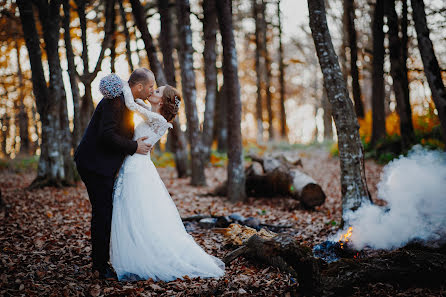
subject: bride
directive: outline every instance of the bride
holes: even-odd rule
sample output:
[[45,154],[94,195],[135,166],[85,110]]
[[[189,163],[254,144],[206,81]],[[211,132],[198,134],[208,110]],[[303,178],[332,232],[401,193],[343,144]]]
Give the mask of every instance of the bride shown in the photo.
[[[111,263],[117,274],[119,280],[131,280],[148,279],[170,281],[187,276],[191,278],[196,277],[220,277],[224,275],[224,263],[217,258],[205,252],[186,231],[176,207],[158,173],[149,155],[134,154],[127,156],[120,170],[114,186],[110,254]],[[150,106],[140,99],[135,101],[128,85],[125,81],[123,90],[126,106],[144,119],[135,129],[133,138],[147,137],[145,142],[153,146],[164,134],[168,128],[173,128],[171,122],[177,114],[181,100],[179,92],[173,87],[166,85],[155,90],[153,95],[149,97]]]

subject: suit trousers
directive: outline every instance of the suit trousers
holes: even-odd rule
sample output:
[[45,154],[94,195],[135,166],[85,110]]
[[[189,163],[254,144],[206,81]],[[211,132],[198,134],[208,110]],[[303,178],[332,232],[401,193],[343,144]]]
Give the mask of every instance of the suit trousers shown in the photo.
[[84,168],[77,166],[79,174],[87,189],[88,194],[92,209],[91,228],[91,238],[92,250],[91,254],[94,270],[103,271],[107,265],[109,258],[111,225],[113,205],[113,193],[114,177],[101,175]]

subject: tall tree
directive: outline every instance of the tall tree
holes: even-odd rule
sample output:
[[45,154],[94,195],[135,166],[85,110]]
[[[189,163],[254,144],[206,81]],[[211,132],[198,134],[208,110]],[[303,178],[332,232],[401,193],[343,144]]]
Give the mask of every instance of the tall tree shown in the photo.
[[72,136],[72,145],[74,149],[77,147],[81,139],[83,131],[81,126],[80,103],[80,95],[77,76],[76,67],[74,60],[74,54],[72,45],[71,41],[70,24],[71,17],[70,10],[69,0],[63,0],[63,4],[64,16],[63,20],[64,36],[66,54],[68,66],[68,73],[69,75],[71,88],[73,105],[73,124],[74,124]]
[[190,21],[190,6],[188,0],[177,0],[177,10],[179,46],[179,59],[181,67],[181,74],[182,92],[185,103],[187,122],[187,130],[191,153],[191,169],[192,177],[191,181],[192,185],[200,186],[206,184],[206,179],[204,169],[203,153],[205,152],[200,131],[199,122],[196,105],[196,95],[195,74],[193,66],[193,59],[192,36]]
[[425,8],[423,0],[411,0],[414,21],[417,34],[418,46],[424,66],[424,70],[431,90],[433,100],[435,104],[440,122],[444,141],[446,142],[446,90],[442,79],[441,72],[434,50],[432,42],[429,37],[429,31],[426,20]]
[[372,29],[373,47],[372,68],[372,99],[371,97],[372,105],[372,134],[371,143],[373,147],[378,141],[384,137],[386,133],[385,126],[385,108],[384,103],[385,99],[384,76],[384,67],[383,69],[385,52],[384,45],[384,34],[383,30],[384,20],[384,0],[377,0],[374,11]]
[[115,68],[116,52],[117,39],[116,20],[116,9],[114,3],[111,12],[110,20],[111,22],[111,33],[112,31],[110,50],[110,60],[111,72],[114,73],[116,72]]
[[127,15],[124,8],[122,0],[118,0],[120,13],[122,26],[123,26],[123,32],[125,37],[126,47],[126,55],[129,67],[130,72],[134,72],[134,67],[131,56],[130,35],[127,24]]
[[238,64],[233,31],[232,18],[232,13],[231,0],[219,0],[217,3],[218,21],[223,45],[223,72],[225,89],[228,111],[228,143],[231,143],[228,146],[228,188],[227,193],[229,200],[234,202],[238,201],[242,201],[246,199],[242,141],[241,130],[241,114],[242,108],[240,96],[240,88],[238,76]]
[[135,23],[137,27],[141,34],[141,37],[145,45],[145,47],[151,70],[155,73],[156,81],[158,86],[164,85],[167,83],[165,75],[161,64],[158,59],[157,54],[157,50],[154,43],[153,39],[149,31],[147,26],[146,17],[144,9],[139,0],[130,0],[132,7],[132,11],[134,18]]
[[261,37],[262,31],[261,26],[261,22],[259,18],[259,6],[256,0],[252,1],[254,19],[255,21],[255,42],[256,46],[255,53],[255,59],[256,81],[257,90],[256,105],[256,112],[257,134],[257,142],[262,144],[263,138],[263,115],[262,92],[262,72],[261,68],[260,59],[262,47],[262,42]]
[[167,82],[169,85],[176,86],[175,70],[175,66],[173,56],[173,52],[174,48],[173,43],[172,29],[171,27],[172,23],[172,19],[170,10],[169,5],[169,1],[163,0],[158,0],[158,6],[160,17],[161,28],[159,38],[159,42],[160,46],[163,56],[163,67]]
[[74,174],[74,165],[70,154],[71,148],[70,134],[68,124],[68,118],[66,108],[66,98],[63,83],[58,49],[60,22],[60,9],[61,1],[40,1],[36,4],[45,42],[45,50],[50,73],[49,87],[46,81],[42,63],[42,54],[40,48],[40,42],[34,17],[33,5],[30,1],[18,0],[17,3],[19,10],[32,72],[33,89],[39,114],[42,123],[41,152],[39,160],[37,176],[31,185],[33,187],[52,185],[58,186],[73,182]]
[[216,0],[203,0],[203,11],[204,15],[203,24],[203,35],[205,44],[203,53],[204,59],[204,72],[206,89],[205,106],[202,141],[205,150],[204,157],[205,162],[208,162],[210,157],[213,137],[214,118],[217,92],[217,79],[216,56],[216,39],[217,23]]
[[29,154],[31,150],[30,143],[29,130],[28,128],[29,124],[29,120],[28,115],[24,101],[25,96],[24,91],[24,81],[21,63],[20,58],[20,51],[21,47],[18,40],[16,40],[15,44],[17,64],[17,76],[19,81],[18,88],[19,95],[17,99],[17,103],[19,107],[18,120],[18,124],[20,140],[20,146],[19,153],[24,154]]
[[272,103],[271,80],[271,61],[268,49],[268,23],[266,19],[266,1],[262,0],[261,6],[262,24],[262,29],[263,33],[262,36],[263,40],[262,53],[265,69],[264,73],[265,75],[265,85],[266,101],[268,117],[268,132],[270,141],[274,140],[275,134],[274,136],[273,117]]
[[284,52],[282,42],[282,31],[281,14],[280,5],[281,1],[279,0],[277,2],[278,31],[279,47],[279,73],[280,95],[280,133],[283,140],[287,139],[287,127],[285,107],[285,73],[284,56]]
[[397,104],[397,109],[400,120],[400,130],[402,138],[402,146],[407,149],[413,141],[414,133],[412,122],[412,116],[410,103],[408,93],[409,95],[409,88],[407,74],[408,73],[403,71],[405,70],[404,66],[406,62],[403,58],[403,52],[401,42],[399,35],[398,17],[395,10],[395,0],[387,0],[385,3],[385,12],[387,19],[389,41],[389,45],[391,66],[391,72],[393,88]]
[[[165,76],[168,84],[172,86],[176,87],[175,68],[173,56],[173,49],[174,47],[172,43],[173,39],[171,25],[172,22],[171,13],[169,6],[169,1],[159,0],[158,5],[160,16],[161,27],[160,36],[160,45],[163,56],[163,63]],[[177,173],[179,178],[187,176],[188,166],[187,164],[188,160],[187,145],[186,138],[181,128],[178,117],[176,117],[173,123],[173,129],[169,131],[168,138],[168,142],[170,141],[173,145],[173,150],[175,154],[175,161]]]
[[89,56],[87,38],[87,25],[86,10],[87,0],[75,0],[80,23],[81,33],[82,49],[83,73],[79,75],[80,80],[84,86],[84,93],[80,110],[82,115],[81,120],[82,133],[86,128],[93,113],[94,109],[92,94],[92,88],[91,84],[96,77],[101,68],[101,65],[105,55],[105,52],[111,45],[113,30],[112,21],[111,17],[114,6],[115,0],[105,1],[105,13],[104,36],[101,47],[100,53],[93,71],[90,70]]
[[365,175],[363,150],[359,135],[359,126],[351,100],[350,100],[345,81],[342,74],[336,54],[334,50],[327,24],[324,0],[308,0],[308,6],[310,17],[310,26],[320,65],[328,98],[331,104],[333,117],[335,121],[338,137],[341,172],[341,184],[343,215],[347,212],[356,210],[363,202],[371,200],[367,187]]
[[361,91],[359,81],[359,72],[357,64],[358,57],[357,54],[358,50],[357,45],[357,39],[355,25],[354,23],[355,19],[355,9],[354,0],[344,0],[345,4],[344,6],[346,10],[346,17],[348,33],[348,42],[350,50],[350,72],[352,79],[352,89],[353,97],[355,105],[354,104],[356,114],[359,118],[363,118],[365,114],[363,105],[361,97]]

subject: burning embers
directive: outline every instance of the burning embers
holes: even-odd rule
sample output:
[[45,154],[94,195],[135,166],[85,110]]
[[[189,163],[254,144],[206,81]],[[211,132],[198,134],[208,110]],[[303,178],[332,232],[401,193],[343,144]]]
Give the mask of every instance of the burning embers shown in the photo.
[[341,234],[339,241],[338,239],[338,244],[339,242],[341,248],[344,248],[344,244],[347,244],[349,240],[352,235],[352,233],[353,227],[349,227],[346,233],[345,234]]
[[318,245],[314,246],[313,253],[315,257],[320,258],[329,263],[339,260],[341,258],[352,258],[356,259],[361,257],[361,252],[354,249],[349,245],[349,241],[353,233],[353,227],[349,227],[346,232],[341,235],[338,241],[334,241],[328,240]]

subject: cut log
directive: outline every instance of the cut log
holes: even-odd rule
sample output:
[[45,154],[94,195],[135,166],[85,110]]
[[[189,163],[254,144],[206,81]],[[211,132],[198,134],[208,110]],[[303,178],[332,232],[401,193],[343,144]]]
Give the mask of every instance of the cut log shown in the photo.
[[258,235],[254,235],[248,239],[244,245],[225,256],[223,260],[227,265],[233,260],[239,256],[243,256],[251,261],[255,263],[261,263],[277,267],[283,271],[289,273],[298,280],[301,292],[308,294],[314,294],[319,292],[320,284],[320,273],[321,261],[313,257],[311,249],[301,245],[291,236],[280,234],[270,239],[263,238]]
[[[300,159],[292,159],[283,155],[268,155],[264,157],[260,157],[255,155],[249,155],[253,162],[245,169],[246,181],[245,187],[247,195],[251,197],[273,197],[284,196],[291,197],[300,201],[304,208],[312,209],[317,206],[321,205],[325,202],[326,196],[322,189],[313,178],[302,171],[298,166],[302,167],[302,163]],[[218,196],[226,196],[226,181],[224,183],[215,188],[211,194]]]
[[394,284],[401,288],[415,287],[423,287],[434,288],[446,285],[446,259],[445,248],[436,249],[419,246],[407,246],[394,251],[384,251],[374,252],[372,256],[358,259],[350,259],[344,258],[329,264],[314,257],[310,248],[300,245],[296,239],[288,235],[280,234],[272,238],[266,239],[254,234],[244,244],[224,257],[223,260],[227,265],[241,255],[255,264],[260,263],[276,267],[290,274],[298,280],[300,293],[306,296],[349,296],[354,293],[355,287],[366,288],[372,283],[385,283]]

